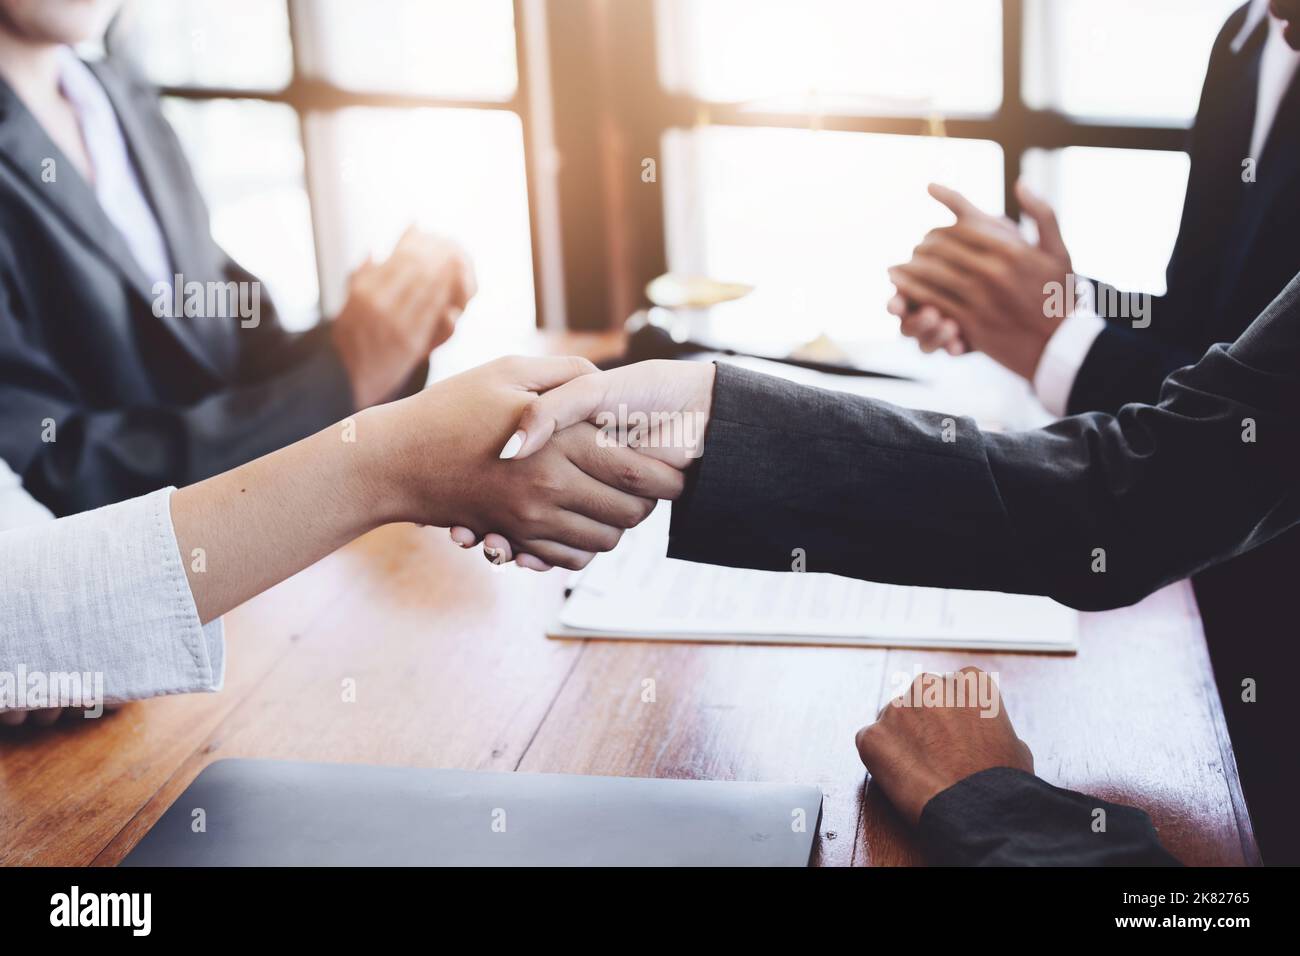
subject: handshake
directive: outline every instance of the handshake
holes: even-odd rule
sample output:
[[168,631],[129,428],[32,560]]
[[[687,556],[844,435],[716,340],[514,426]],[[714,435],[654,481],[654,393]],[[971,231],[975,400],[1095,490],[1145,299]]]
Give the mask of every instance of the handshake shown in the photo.
[[597,553],[614,549],[624,532],[645,520],[660,499],[675,500],[682,492],[686,465],[701,454],[712,400],[713,364],[654,360],[602,373],[584,358],[503,358],[436,384],[415,396],[358,415],[357,445],[374,436],[379,454],[365,456],[381,519],[452,528],[452,539],[467,549],[482,541],[488,559],[541,571],[559,567],[576,570],[585,567]]

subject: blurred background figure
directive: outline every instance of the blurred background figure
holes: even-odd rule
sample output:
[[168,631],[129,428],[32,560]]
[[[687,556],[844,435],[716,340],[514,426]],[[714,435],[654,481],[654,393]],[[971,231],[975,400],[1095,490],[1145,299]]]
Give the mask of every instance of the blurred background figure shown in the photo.
[[[211,237],[207,209],[179,144],[160,112],[154,91],[108,61],[86,63],[70,46],[99,40],[119,5],[118,0],[0,1],[0,374],[0,452],[34,496],[59,515],[75,512],[175,484],[192,483],[293,442],[363,407],[411,392],[425,384],[427,355],[447,339],[477,286],[468,258],[456,244],[410,228],[383,262],[366,261],[349,279],[346,296],[333,320],[303,333],[287,331],[257,278],[234,261]],[[256,129],[237,131],[241,151],[257,150]]]

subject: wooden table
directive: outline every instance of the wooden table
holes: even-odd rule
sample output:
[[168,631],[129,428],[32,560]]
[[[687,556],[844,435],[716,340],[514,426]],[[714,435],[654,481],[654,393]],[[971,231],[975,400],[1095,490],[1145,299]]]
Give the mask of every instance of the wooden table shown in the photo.
[[[1258,857],[1194,604],[1187,585],[1174,585],[1130,609],[1083,616],[1080,653],[1073,657],[870,649],[546,640],[542,632],[562,602],[563,577],[490,566],[481,556],[451,546],[445,531],[392,525],[360,540],[228,616],[228,680],[220,694],[175,697],[134,704],[104,719],[0,733],[0,864],[112,865],[118,863],[205,765],[223,757],[259,757],[397,765],[817,784],[826,796],[817,859],[829,865],[919,863],[917,848],[888,804],[868,785],[853,745],[854,731],[878,711],[897,671],[954,669],[969,662],[998,673],[1011,717],[1034,752],[1038,773],[1052,782],[1146,809],[1166,846],[1187,864],[1228,865],[1257,862]],[[641,701],[644,679],[656,681],[655,703]],[[343,685],[355,680],[355,702],[344,701]]]

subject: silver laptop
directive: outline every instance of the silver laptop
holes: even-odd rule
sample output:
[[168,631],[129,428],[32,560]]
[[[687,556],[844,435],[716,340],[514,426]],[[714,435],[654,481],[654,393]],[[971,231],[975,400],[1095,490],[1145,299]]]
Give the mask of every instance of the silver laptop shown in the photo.
[[781,784],[491,772],[227,759],[205,768],[123,862],[133,866],[391,865],[404,866],[802,866],[809,864],[821,815],[822,794],[817,787]]

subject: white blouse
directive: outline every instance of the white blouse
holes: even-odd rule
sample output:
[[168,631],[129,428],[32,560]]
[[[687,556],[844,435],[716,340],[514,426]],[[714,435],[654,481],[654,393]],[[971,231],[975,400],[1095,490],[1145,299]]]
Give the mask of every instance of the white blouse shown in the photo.
[[173,488],[58,520],[24,491],[17,476],[0,461],[0,710],[83,705],[81,700],[47,699],[74,685],[102,687],[102,704],[168,694],[220,690],[224,677],[224,633],[219,620],[202,627],[189,586],[169,511]]

